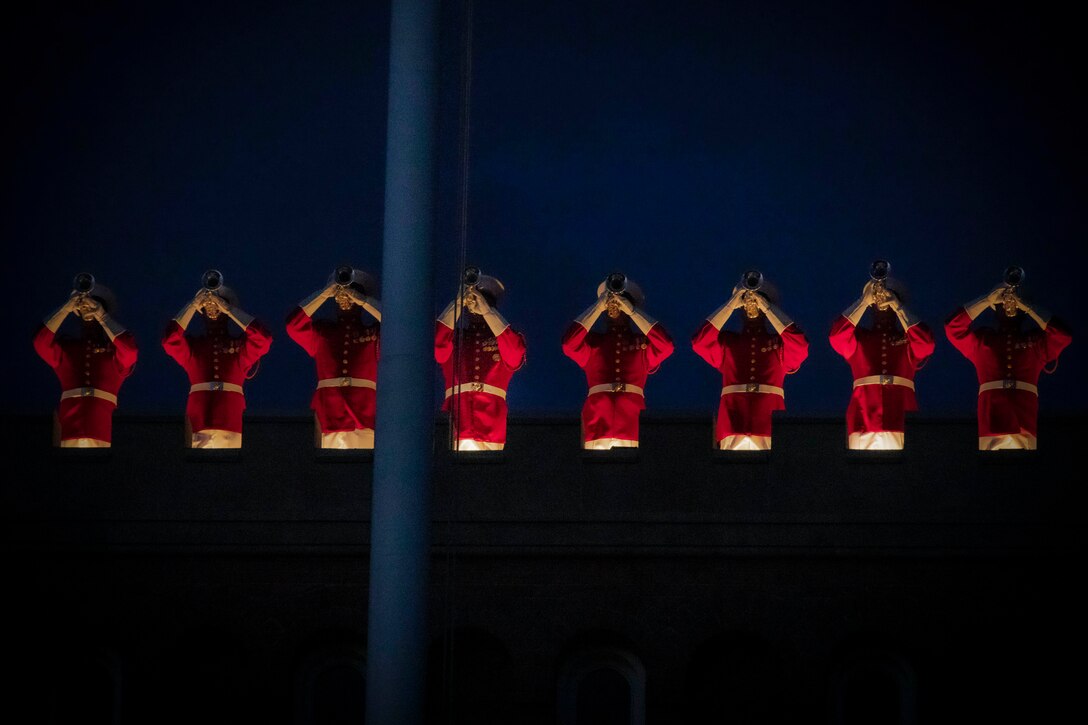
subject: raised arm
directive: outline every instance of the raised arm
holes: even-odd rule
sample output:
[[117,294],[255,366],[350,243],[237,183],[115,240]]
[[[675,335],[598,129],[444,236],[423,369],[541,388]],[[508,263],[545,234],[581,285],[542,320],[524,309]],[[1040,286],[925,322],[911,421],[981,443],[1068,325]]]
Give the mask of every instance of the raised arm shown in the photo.
[[647,346],[646,353],[649,372],[654,373],[663,361],[674,352],[674,343],[665,328],[655,320],[645,332],[647,339]]

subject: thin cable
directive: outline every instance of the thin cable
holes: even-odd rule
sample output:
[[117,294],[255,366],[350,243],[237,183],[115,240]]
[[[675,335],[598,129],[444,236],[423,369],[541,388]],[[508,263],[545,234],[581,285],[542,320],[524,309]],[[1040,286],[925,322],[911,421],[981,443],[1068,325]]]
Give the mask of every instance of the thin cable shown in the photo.
[[[458,214],[457,218],[459,247],[457,289],[454,316],[454,339],[453,394],[450,399],[449,445],[456,456],[460,426],[460,385],[464,373],[462,355],[465,332],[462,322],[465,293],[463,275],[467,262],[468,226],[470,175],[471,99],[473,68],[473,0],[462,0],[462,37],[460,82],[458,154],[459,160]],[[459,520],[459,497],[456,489],[450,489],[450,513],[446,523],[446,584],[447,588],[446,635],[443,645],[444,697],[447,722],[455,723],[456,719],[453,703],[455,648],[454,626],[456,619],[455,556],[453,534],[453,521]]]

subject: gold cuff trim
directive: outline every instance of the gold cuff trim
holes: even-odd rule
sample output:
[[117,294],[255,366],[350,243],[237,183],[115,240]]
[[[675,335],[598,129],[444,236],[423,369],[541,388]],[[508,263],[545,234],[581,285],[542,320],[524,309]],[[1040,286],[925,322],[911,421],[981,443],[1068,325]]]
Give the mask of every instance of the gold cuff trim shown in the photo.
[[895,385],[910,388],[908,389],[915,390],[915,385],[913,380],[899,376],[885,374],[881,375],[872,375],[859,378],[854,380],[853,385],[854,388],[869,385]]
[[445,398],[449,398],[453,395],[472,392],[483,392],[495,395],[505,400],[507,395],[507,391],[492,385],[476,381],[467,383],[461,383],[445,390]]
[[979,393],[990,390],[1005,389],[1014,389],[1025,390],[1038,396],[1038,388],[1036,385],[1022,381],[1011,379],[1002,379],[981,384],[979,388]]
[[70,398],[80,398],[93,397],[105,400],[117,406],[118,399],[116,395],[103,390],[92,387],[82,387],[63,391],[60,397],[62,400]]
[[591,386],[588,390],[587,397],[598,393],[621,392],[633,393],[644,397],[644,392],[643,388],[636,385],[620,382],[608,383]]
[[205,391],[224,391],[242,394],[243,390],[242,386],[237,384],[218,381],[200,383],[191,385],[190,389],[190,393]]
[[757,383],[747,383],[743,384],[735,384],[722,387],[721,392],[722,396],[729,394],[740,393],[761,393],[774,394],[784,398],[784,389],[780,387],[767,384]]
[[316,388],[340,387],[358,387],[376,390],[376,381],[346,376],[342,377],[325,379],[318,380]]

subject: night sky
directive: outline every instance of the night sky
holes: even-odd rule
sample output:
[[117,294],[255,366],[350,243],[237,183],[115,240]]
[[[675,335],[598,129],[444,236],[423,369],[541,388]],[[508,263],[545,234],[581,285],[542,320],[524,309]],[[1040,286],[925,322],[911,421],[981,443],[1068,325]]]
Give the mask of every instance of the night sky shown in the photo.
[[[528,362],[510,385],[511,415],[577,415],[586,391],[584,375],[559,349],[564,327],[593,300],[596,284],[611,270],[624,270],[647,291],[646,311],[665,324],[678,348],[647,385],[649,413],[713,414],[721,377],[690,350],[689,337],[749,267],[759,268],[782,292],[781,306],[809,333],[811,358],[786,383],[789,416],[841,416],[849,399],[851,374],[825,339],[832,319],[858,295],[871,260],[884,256],[911,290],[910,307],[936,329],[938,351],[916,380],[922,415],[974,416],[974,369],[946,341],[939,326],[956,306],[987,291],[1012,262],[1027,269],[1026,295],[1083,331],[1085,155],[1084,66],[1077,23],[1040,3],[1009,12],[991,4],[742,2],[513,2],[475,0],[467,260],[504,280],[509,293],[500,310],[528,339]],[[197,289],[204,269],[218,267],[248,310],[272,327],[276,340],[247,391],[250,414],[306,414],[315,379],[311,361],[283,330],[286,313],[346,260],[380,274],[389,10],[385,3],[265,3],[252,7],[193,1],[56,4],[15,12],[1,31],[7,123],[2,225],[9,265],[5,411],[48,415],[60,395],[56,379],[30,346],[36,323],[66,299],[74,273],[91,270],[121,300],[117,317],[137,335],[141,361],[121,392],[121,412],[182,415],[188,379],[158,345],[163,326]],[[443,20],[436,220],[436,306],[446,305],[458,277],[457,202],[461,3],[446,3]],[[1074,340],[1055,375],[1041,381],[1042,409],[1058,415],[1088,412],[1081,339]]]

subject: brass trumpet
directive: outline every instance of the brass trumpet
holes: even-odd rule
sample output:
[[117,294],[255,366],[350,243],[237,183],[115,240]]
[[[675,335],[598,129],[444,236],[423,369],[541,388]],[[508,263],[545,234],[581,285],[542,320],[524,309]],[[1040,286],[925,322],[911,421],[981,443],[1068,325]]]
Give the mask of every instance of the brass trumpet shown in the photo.
[[618,318],[621,312],[617,296],[624,293],[627,288],[627,279],[625,274],[618,272],[613,272],[606,277],[605,284],[605,288],[607,295],[606,311],[609,317],[613,319]]
[[873,284],[872,288],[874,301],[878,309],[882,310],[886,308],[891,297],[891,295],[887,289],[886,282],[890,272],[891,266],[889,261],[882,259],[877,259],[872,262],[869,273]]
[[742,276],[741,281],[741,285],[744,290],[742,297],[743,307],[747,318],[754,319],[759,315],[760,311],[757,296],[757,292],[763,285],[764,279],[762,273],[757,270],[748,270]]
[[480,268],[473,266],[467,266],[464,271],[462,281],[463,285],[468,288],[474,288],[478,286],[481,274]]
[[1018,302],[1019,298],[1018,291],[1025,275],[1023,268],[1015,265],[1007,267],[1003,274],[1003,282],[1006,287],[1002,292],[1002,307],[1006,316],[1011,317],[1015,317],[1018,312]]
[[221,272],[215,269],[209,269],[203,274],[201,279],[203,294],[203,299],[198,308],[209,320],[216,320],[224,309],[218,293],[223,288],[223,276]]
[[73,294],[76,298],[75,303],[75,312],[86,321],[92,318],[99,305],[91,296],[96,284],[95,279],[92,274],[85,272],[81,272],[76,275],[73,280]]

